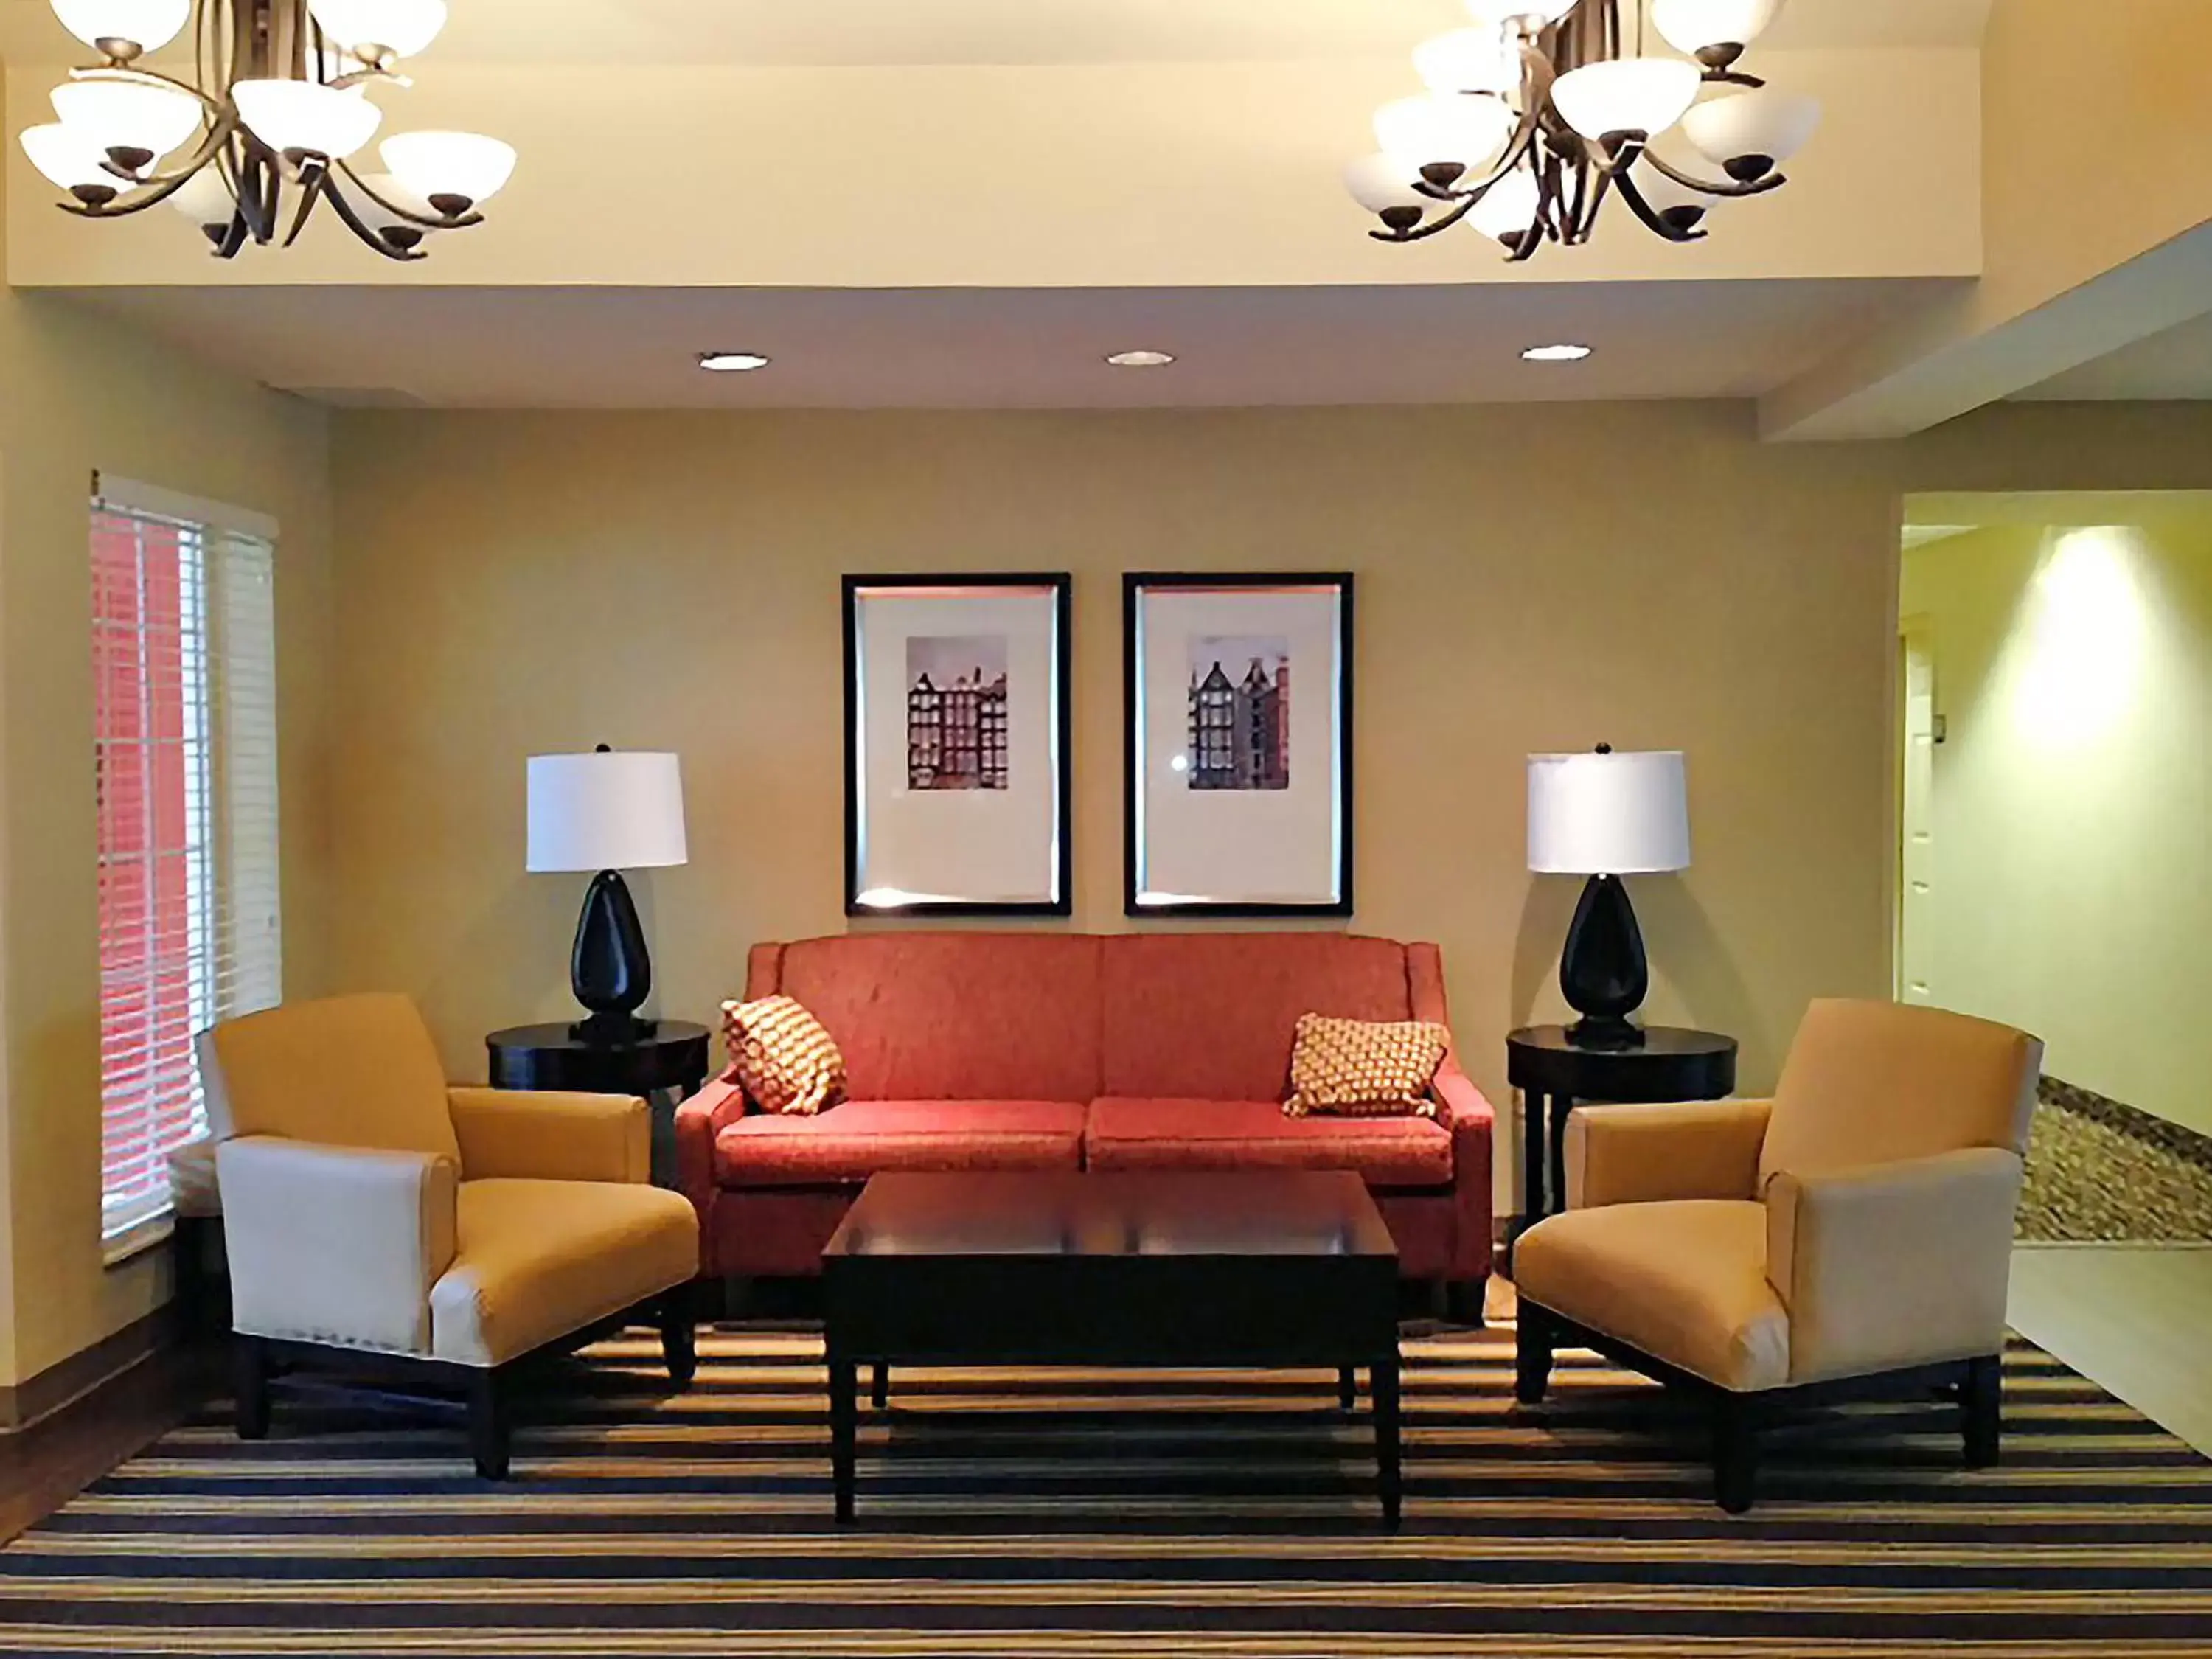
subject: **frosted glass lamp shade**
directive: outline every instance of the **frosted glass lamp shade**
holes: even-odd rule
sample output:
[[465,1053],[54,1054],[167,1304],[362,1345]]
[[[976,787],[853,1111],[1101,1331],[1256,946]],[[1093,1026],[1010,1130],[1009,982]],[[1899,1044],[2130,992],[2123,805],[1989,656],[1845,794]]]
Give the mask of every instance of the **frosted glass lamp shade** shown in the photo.
[[1468,213],[1468,222],[1483,234],[1499,240],[1516,238],[1532,230],[1540,204],[1540,191],[1535,175],[1525,167],[1518,166],[1495,182]]
[[1574,9],[1579,0],[1466,0],[1468,12],[1480,21],[1497,26],[1516,17],[1531,17],[1545,27],[1559,21]]
[[64,27],[80,40],[98,49],[103,39],[126,41],[148,52],[158,51],[176,38],[191,17],[191,0],[52,0],[53,9]]
[[1739,92],[1697,104],[1683,118],[1684,132],[1698,150],[1737,179],[1756,179],[1799,153],[1816,133],[1823,112],[1818,99],[1762,88]]
[[1568,72],[1553,83],[1553,101],[1561,117],[1583,137],[1598,142],[1617,134],[1639,134],[1653,138],[1677,125],[1696,100],[1703,81],[1698,66],[1682,58],[1632,58],[1590,64]]
[[428,48],[441,33],[447,21],[447,0],[310,0],[310,10],[327,36],[348,48],[377,47],[401,58],[415,56]]
[[1508,43],[1501,29],[1463,27],[1430,40],[1416,49],[1413,58],[1416,71],[1431,92],[1510,94],[1519,89],[1522,77],[1520,53]]
[[572,872],[676,866],[689,862],[679,757],[673,753],[639,751],[534,756],[527,763],[528,872]]
[[236,204],[218,168],[211,165],[195,174],[168,198],[167,204],[194,222],[204,226],[228,226],[236,215]]
[[1528,866],[1537,873],[1620,876],[1679,871],[1689,867],[1691,857],[1685,756],[1678,751],[1531,756],[1528,763]]
[[391,173],[414,196],[444,210],[452,202],[463,204],[459,210],[486,202],[507,185],[516,167],[515,149],[500,140],[465,132],[424,131],[395,135],[380,145],[380,153]]
[[[1722,198],[1685,186],[1641,159],[1630,173],[1635,186],[1650,210],[1680,230],[1692,229]],[[1680,168],[1681,163],[1671,153],[1667,159]]]
[[372,139],[382,118],[382,110],[356,92],[304,81],[284,79],[240,80],[232,89],[240,116],[257,138],[278,152],[298,151],[339,161],[356,153]]
[[1680,51],[1694,55],[1709,47],[1747,47],[1766,31],[1782,9],[1783,0],[1654,0],[1650,19],[1663,37]]
[[1493,97],[1454,94],[1432,94],[1399,100],[1379,109],[1373,125],[1379,147],[1409,179],[1430,167],[1455,166],[1470,173],[1485,169],[1497,159],[1517,121],[1505,103]]
[[106,169],[104,149],[80,131],[57,122],[29,128],[21,132],[21,142],[28,159],[43,176],[64,191],[74,191],[80,186],[119,191],[125,185]]
[[1413,188],[1410,175],[1387,155],[1376,153],[1352,162],[1345,170],[1344,179],[1348,192],[1366,210],[1377,216],[1393,209],[1408,208],[1425,211],[1441,204]]
[[63,124],[104,151],[129,151],[143,157],[140,167],[183,145],[201,129],[204,108],[198,99],[179,89],[134,81],[70,81],[56,87],[51,94],[52,105]]

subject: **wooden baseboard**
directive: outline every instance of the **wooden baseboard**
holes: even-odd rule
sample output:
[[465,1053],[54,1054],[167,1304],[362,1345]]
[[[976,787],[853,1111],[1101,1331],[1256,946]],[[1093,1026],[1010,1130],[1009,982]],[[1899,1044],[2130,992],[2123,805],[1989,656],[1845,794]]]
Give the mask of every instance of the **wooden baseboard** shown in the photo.
[[17,1434],[51,1417],[162,1350],[176,1346],[180,1335],[180,1323],[173,1303],[157,1309],[102,1340],[18,1384],[0,1387],[0,1436]]

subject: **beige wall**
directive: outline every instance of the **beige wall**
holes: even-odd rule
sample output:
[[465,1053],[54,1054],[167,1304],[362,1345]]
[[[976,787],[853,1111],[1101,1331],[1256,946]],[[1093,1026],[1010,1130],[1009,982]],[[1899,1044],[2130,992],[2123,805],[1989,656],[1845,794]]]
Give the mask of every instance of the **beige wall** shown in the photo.
[[2046,1037],[2052,1075],[2212,1133],[2212,1027],[2200,1015],[2212,918],[2212,848],[2205,831],[2212,796],[2212,508],[2196,504],[2160,510],[2130,525],[2075,528],[2004,526],[1918,549],[1905,558],[1902,611],[1929,629],[1948,740],[1935,752],[1933,896],[1924,913],[1931,992],[1936,1002],[2030,1027]]
[[94,468],[272,514],[282,525],[278,592],[283,710],[288,981],[311,989],[323,975],[320,787],[328,591],[327,417],[318,409],[200,368],[167,349],[127,337],[54,300],[0,290],[0,1385],[33,1376],[147,1313],[166,1293],[161,1252],[104,1271],[100,1253],[98,1003],[88,496]]
[[602,742],[682,750],[690,802],[693,864],[644,878],[664,1010],[700,1018],[737,987],[750,941],[841,930],[840,572],[1064,567],[1076,572],[1076,927],[1121,927],[1119,572],[1127,568],[1354,568],[1359,579],[1358,927],[1444,944],[1458,1029],[1477,1079],[1503,1098],[1501,1037],[1514,1023],[1555,1009],[1553,974],[1575,889],[1524,872],[1522,766],[1527,752],[1598,742],[1689,750],[1698,863],[1686,878],[1638,884],[1657,980],[1650,1012],[1741,1033],[1747,1088],[1765,1087],[1809,996],[1887,991],[1892,836],[1891,684],[1900,495],[1913,488],[2126,487],[2212,477],[2212,422],[2191,411],[2004,410],[1905,446],[1760,447],[1744,405],[1656,405],[1112,415],[343,415],[337,429],[338,735],[333,779],[335,974],[349,986],[403,986],[422,996],[457,1076],[480,1076],[487,1029],[566,1009],[565,957],[581,882],[522,873],[524,757]]

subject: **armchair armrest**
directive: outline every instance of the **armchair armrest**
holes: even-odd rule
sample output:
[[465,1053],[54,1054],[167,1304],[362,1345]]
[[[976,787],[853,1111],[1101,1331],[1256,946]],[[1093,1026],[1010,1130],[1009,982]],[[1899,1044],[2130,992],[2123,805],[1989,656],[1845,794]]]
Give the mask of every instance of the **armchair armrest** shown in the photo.
[[235,1327],[240,1334],[404,1353],[425,1353],[429,1348],[428,1294],[456,1256],[458,1172],[448,1158],[253,1137],[224,1142],[216,1153]]
[[1568,1120],[1565,1146],[1567,1206],[1572,1210],[1632,1203],[1693,1200],[1753,1200],[1758,1195],[1759,1161],[1772,1106],[1767,1100],[1739,1100],[1684,1104],[1585,1106],[1576,1109]]
[[1996,1354],[2003,1348],[2015,1208],[2023,1182],[2024,1161],[2008,1149],[1975,1148],[1881,1166],[1814,1176],[1777,1173],[1767,1187],[1768,1279],[1790,1313],[1792,1382],[1805,1382]]
[[675,1125],[678,1188],[691,1200],[698,1218],[702,1236],[702,1273],[717,1277],[729,1270],[723,1261],[721,1236],[714,1222],[720,1188],[715,1174],[714,1144],[722,1128],[744,1116],[749,1103],[732,1068],[678,1105]]
[[1432,1081],[1431,1091],[1438,1104],[1438,1121],[1453,1137],[1453,1169],[1455,1218],[1451,1278],[1459,1283],[1480,1281],[1492,1272],[1493,1250],[1493,1203],[1492,1152],[1495,1112],[1491,1103],[1458,1065],[1455,1057],[1447,1056]]
[[643,1184],[650,1178],[650,1116],[644,1100],[627,1096],[454,1087],[448,1090],[451,1115],[460,1147],[463,1173],[471,1180],[496,1177]]

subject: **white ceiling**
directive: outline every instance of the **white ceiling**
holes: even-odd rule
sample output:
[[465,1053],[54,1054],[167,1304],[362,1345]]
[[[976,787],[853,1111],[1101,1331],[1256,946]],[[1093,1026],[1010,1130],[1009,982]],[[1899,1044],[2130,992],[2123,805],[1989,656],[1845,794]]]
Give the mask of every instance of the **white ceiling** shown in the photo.
[[2015,395],[2023,401],[2200,400],[2212,398],[2212,313],[2149,337]]
[[[793,65],[1194,62],[1401,57],[1424,38],[1466,21],[1459,0],[453,0],[452,21],[430,57],[492,64],[744,64]],[[1978,46],[1993,0],[1793,0],[1765,43],[1778,48]],[[71,43],[43,0],[0,0],[0,56],[42,62],[67,57]]]
[[[260,381],[337,404],[527,408],[1208,406],[1753,397],[1789,379],[1836,343],[1944,287],[1935,282],[1804,281],[1140,290],[919,290],[495,289],[450,288],[112,289],[78,299]],[[707,375],[693,362],[707,349],[757,349],[776,361],[756,374]],[[1592,359],[1564,368],[1523,363],[1522,348],[1560,340],[1592,344]],[[1174,367],[1150,371],[1109,368],[1105,355],[1138,347],[1176,353]]]

